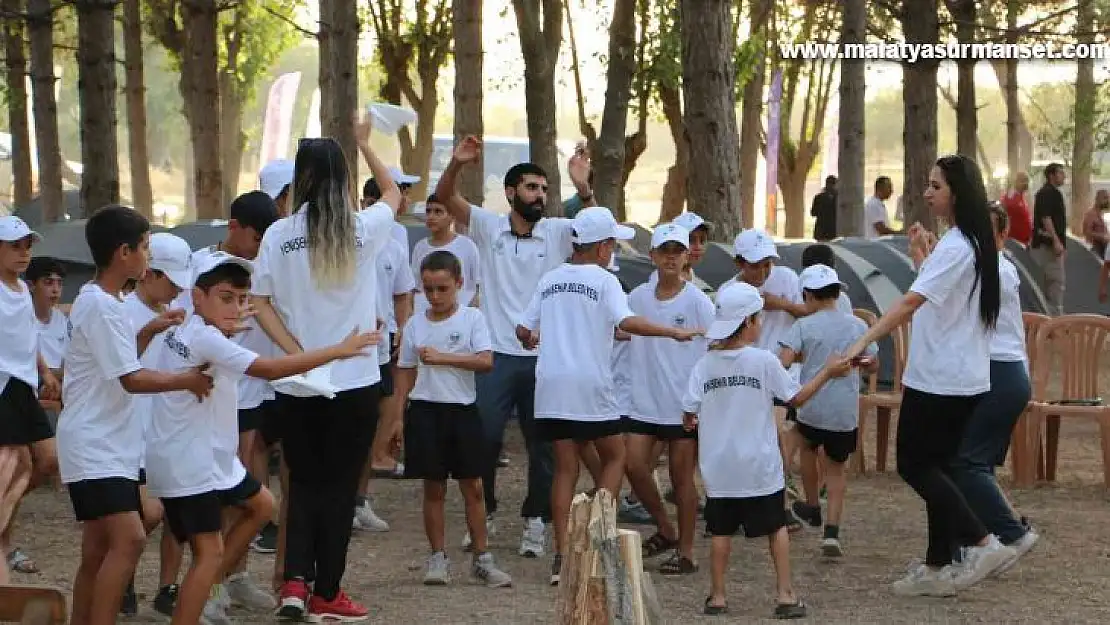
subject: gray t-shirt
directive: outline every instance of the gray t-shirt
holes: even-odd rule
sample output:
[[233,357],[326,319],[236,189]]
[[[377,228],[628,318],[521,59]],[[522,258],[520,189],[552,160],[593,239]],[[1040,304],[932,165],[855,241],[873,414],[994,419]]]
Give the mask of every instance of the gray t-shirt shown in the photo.
[[[866,324],[855,316],[842,313],[837,310],[822,310],[796,321],[779,344],[803,356],[801,383],[806,383],[815,377],[833,354],[844,352],[868,331]],[[858,428],[858,399],[860,380],[858,369],[853,368],[849,374],[842,378],[833,378],[814,394],[810,400],[797,411],[797,421],[819,429],[846,432]],[[865,350],[865,354],[873,357],[877,355],[877,346],[871,343]]]

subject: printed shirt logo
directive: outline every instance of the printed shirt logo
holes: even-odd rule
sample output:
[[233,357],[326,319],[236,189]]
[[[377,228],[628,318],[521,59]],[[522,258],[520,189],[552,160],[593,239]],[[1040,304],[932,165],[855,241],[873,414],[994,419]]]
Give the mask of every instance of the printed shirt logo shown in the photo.
[[450,347],[456,347],[460,343],[462,338],[461,333],[456,331],[457,332],[451,332],[448,338],[448,343]]
[[[307,248],[307,238],[304,236],[297,236],[284,242],[280,245],[280,249],[283,255],[287,255]],[[364,242],[361,236],[356,235],[356,247],[361,249],[364,245]]]
[[186,345],[178,339],[174,330],[166,332],[164,341],[167,347],[168,347],[180,356],[187,361],[190,360],[190,351],[187,345]]
[[493,244],[493,251],[498,254],[502,254],[504,251],[505,244],[503,239],[497,239]]
[[600,299],[599,291],[591,286],[581,283],[567,282],[565,283],[556,283],[549,286],[542,291],[541,295],[541,299],[546,299],[558,293],[569,293],[582,295],[596,302]]
[[683,328],[686,324],[686,319],[684,315],[678,313],[673,319],[673,323],[674,327]]
[[760,391],[762,387],[760,379],[750,376],[732,375],[713,378],[706,380],[703,386],[703,392],[707,394],[711,391],[732,387],[747,387]]

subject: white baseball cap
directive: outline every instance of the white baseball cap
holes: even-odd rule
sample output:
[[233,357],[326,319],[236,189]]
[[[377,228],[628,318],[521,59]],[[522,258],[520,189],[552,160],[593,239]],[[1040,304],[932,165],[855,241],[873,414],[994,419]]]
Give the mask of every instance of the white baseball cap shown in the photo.
[[590,244],[610,239],[627,240],[633,239],[636,231],[630,227],[618,224],[610,210],[604,207],[589,207],[578,212],[572,221],[573,235],[572,242],[578,244]]
[[198,263],[195,269],[194,275],[198,277],[215,269],[220,266],[227,264],[234,264],[239,266],[246,270],[249,274],[253,274],[253,264],[249,261],[240,257],[229,254],[225,252],[217,251],[203,256]]
[[149,268],[164,273],[174,285],[182,289],[189,289],[192,285],[193,270],[191,260],[192,252],[187,242],[178,236],[164,232],[160,232],[150,235],[150,255]]
[[743,230],[734,240],[734,250],[736,255],[751,263],[757,263],[767,258],[779,258],[774,241],[765,231],[756,229]]
[[743,322],[763,309],[763,298],[756,288],[746,283],[736,282],[717,293],[715,319],[710,325],[705,335],[708,340],[721,340],[726,339],[734,334]]
[[293,161],[286,159],[278,159],[268,162],[259,172],[260,190],[268,194],[272,199],[276,199],[288,185],[292,184],[294,180],[295,165]]
[[672,223],[680,226],[691,232],[699,227],[704,226],[707,228],[712,228],[712,224],[703,219],[699,214],[690,211],[686,211],[681,214],[672,221]]
[[389,167],[388,170],[395,184],[400,185],[404,184],[411,185],[421,182],[421,178],[422,177],[406,173],[398,167]]
[[838,274],[834,269],[823,264],[816,264],[808,267],[800,273],[800,280],[802,288],[806,290],[818,290],[836,284],[842,287],[846,286],[839,278]]
[[9,216],[0,217],[0,241],[9,242],[14,242],[19,241],[29,236],[35,241],[41,240],[41,235],[33,230],[19,217],[13,215]]
[[651,246],[652,250],[658,249],[668,242],[676,242],[688,249],[690,245],[689,240],[690,231],[684,227],[671,223],[658,225],[652,233]]

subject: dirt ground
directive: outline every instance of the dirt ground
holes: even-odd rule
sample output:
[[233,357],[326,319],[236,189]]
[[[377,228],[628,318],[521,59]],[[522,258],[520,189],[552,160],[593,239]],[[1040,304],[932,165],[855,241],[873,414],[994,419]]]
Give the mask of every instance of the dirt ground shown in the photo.
[[[1040,545],[1001,579],[987,581],[953,599],[904,599],[893,596],[888,585],[900,576],[911,559],[924,555],[923,505],[893,473],[860,477],[851,482],[842,535],[847,554],[839,563],[825,562],[816,554],[821,532],[809,528],[793,538],[792,557],[795,587],[810,609],[809,623],[1110,623],[1110,514],[1107,491],[1102,486],[1098,428],[1093,423],[1064,423],[1058,483],[1012,493],[1017,507],[1030,517],[1043,536]],[[372,624],[450,623],[497,624],[553,622],[555,590],[546,585],[550,559],[526,560],[517,556],[521,520],[502,514],[492,544],[496,557],[514,577],[513,589],[490,590],[469,581],[465,556],[458,547],[464,528],[460,497],[455,492],[448,503],[448,553],[454,560],[452,586],[428,589],[420,584],[420,567],[426,554],[416,482],[378,482],[374,508],[393,525],[391,533],[354,535],[345,582],[349,593],[372,606]],[[30,494],[19,514],[15,542],[39,562],[43,572],[36,575],[14,574],[14,582],[52,584],[69,591],[78,559],[79,531],[64,493],[47,489]],[[737,539],[730,576],[730,615],[722,622],[749,623],[767,619],[772,609],[773,578],[765,541]],[[681,579],[652,575],[669,623],[712,620],[699,614],[708,586],[708,540],[698,537],[697,546],[702,572]],[[503,470],[499,483],[506,511],[515,509],[523,494],[525,457],[514,427],[509,445],[511,466]],[[154,539],[142,559],[138,581],[143,610],[132,622],[163,622],[150,606],[157,582],[157,543]],[[250,569],[260,583],[269,581],[273,557],[251,554]],[[240,623],[264,623],[274,620],[267,614],[232,613]]]

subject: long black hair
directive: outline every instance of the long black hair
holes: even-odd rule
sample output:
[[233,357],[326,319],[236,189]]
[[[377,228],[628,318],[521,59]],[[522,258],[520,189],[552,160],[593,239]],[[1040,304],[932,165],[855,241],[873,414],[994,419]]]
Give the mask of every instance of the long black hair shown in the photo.
[[975,281],[972,287],[973,294],[976,283],[981,288],[979,305],[981,322],[988,328],[995,327],[1001,304],[1000,282],[998,266],[998,252],[992,226],[987,195],[981,172],[974,160],[962,155],[952,155],[937,159],[936,166],[941,170],[953,197],[951,220],[971,245],[975,256]]

